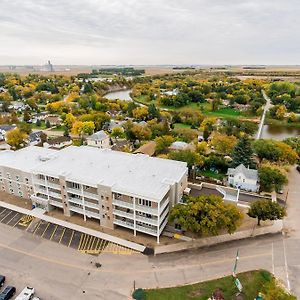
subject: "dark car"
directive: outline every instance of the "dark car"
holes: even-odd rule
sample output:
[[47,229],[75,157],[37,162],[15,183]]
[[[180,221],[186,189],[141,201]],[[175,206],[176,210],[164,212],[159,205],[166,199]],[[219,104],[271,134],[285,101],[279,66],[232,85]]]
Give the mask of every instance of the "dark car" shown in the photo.
[[0,300],[7,300],[12,298],[16,291],[16,288],[12,286],[6,286],[6,287],[2,292],[0,295]]
[[299,164],[296,168],[299,173],[300,173],[300,166]]
[[1,275],[0,276],[0,288],[4,285],[5,281],[5,276]]

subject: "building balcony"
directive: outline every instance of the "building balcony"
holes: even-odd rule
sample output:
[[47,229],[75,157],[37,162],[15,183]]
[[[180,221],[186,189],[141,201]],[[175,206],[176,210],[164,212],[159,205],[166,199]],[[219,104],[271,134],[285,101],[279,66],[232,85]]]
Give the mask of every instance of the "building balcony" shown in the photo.
[[158,208],[155,209],[147,206],[136,205],[135,208],[137,210],[141,212],[147,213],[153,215],[158,216]]
[[76,189],[69,187],[66,188],[67,192],[74,194],[79,195],[81,196],[82,194],[81,189]]
[[112,202],[113,205],[116,205],[124,208],[128,208],[133,209],[133,203],[125,202],[126,201],[117,200],[114,198]]
[[87,207],[94,208],[99,210],[100,205],[98,204],[92,203],[86,200],[84,200],[84,205]]
[[49,204],[50,204],[57,207],[62,208],[63,208],[63,206],[62,202],[57,201],[53,200],[49,200]]
[[158,233],[157,230],[155,230],[145,226],[145,227],[140,225],[136,225],[136,230],[150,235],[157,236]]
[[160,226],[159,233],[160,235],[166,226],[168,222],[168,217]]
[[163,212],[167,205],[168,206],[169,205],[169,201],[168,200],[164,200],[166,201],[160,206],[160,214]]
[[113,214],[121,217],[125,217],[133,220],[134,218],[134,217],[133,213],[128,213],[117,209],[113,209]]
[[84,214],[84,210],[82,208],[78,207],[77,207],[70,205],[69,207],[70,211],[72,211],[83,215]]
[[156,225],[158,225],[158,221],[157,219],[153,219],[138,215],[136,215],[136,221],[138,221],[152,225],[158,226]]
[[167,209],[160,218],[160,224],[162,222],[169,213],[169,209]]
[[85,210],[85,215],[90,218],[91,217],[98,219],[101,219],[100,214],[101,213],[90,212],[92,211]]
[[134,228],[134,227],[133,223],[124,221],[118,219],[114,219],[113,223],[117,225],[125,227],[133,230]]
[[85,191],[83,193],[84,196],[95,200],[99,200],[99,195],[97,194],[92,193]]
[[69,202],[79,204],[79,205],[83,205],[83,203],[81,199],[73,197],[68,197]]

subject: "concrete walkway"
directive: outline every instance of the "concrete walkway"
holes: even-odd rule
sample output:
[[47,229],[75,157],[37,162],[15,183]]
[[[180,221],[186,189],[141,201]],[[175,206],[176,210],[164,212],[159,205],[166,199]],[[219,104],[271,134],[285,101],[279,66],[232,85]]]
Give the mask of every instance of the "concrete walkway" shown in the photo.
[[43,210],[39,209],[30,210],[23,208],[7,203],[0,201],[0,206],[16,211],[20,213],[33,216],[33,217],[41,219],[47,222],[62,226],[67,228],[81,232],[114,243],[140,252],[144,251],[146,247],[142,245],[135,243],[107,234],[81,226],[68,222],[61,220],[45,215]]
[[267,112],[272,105],[271,103],[271,99],[267,96],[264,90],[263,89],[262,94],[263,96],[266,101],[266,106],[265,104],[264,109],[259,126],[259,128],[258,130],[256,139],[260,139],[262,134],[262,131],[266,115]]

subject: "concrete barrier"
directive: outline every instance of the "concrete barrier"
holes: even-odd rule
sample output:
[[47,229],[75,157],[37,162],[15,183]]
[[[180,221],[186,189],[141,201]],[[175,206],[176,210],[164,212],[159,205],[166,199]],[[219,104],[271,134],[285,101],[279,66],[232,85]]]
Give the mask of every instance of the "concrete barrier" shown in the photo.
[[237,232],[233,234],[227,234],[216,236],[204,238],[196,239],[190,242],[185,242],[169,245],[157,246],[154,251],[155,255],[180,251],[199,248],[215,245],[232,241],[247,239],[247,238],[269,234],[273,234],[282,232],[283,226],[283,220],[278,220],[274,221],[273,225],[262,227],[257,226],[253,229],[246,230]]

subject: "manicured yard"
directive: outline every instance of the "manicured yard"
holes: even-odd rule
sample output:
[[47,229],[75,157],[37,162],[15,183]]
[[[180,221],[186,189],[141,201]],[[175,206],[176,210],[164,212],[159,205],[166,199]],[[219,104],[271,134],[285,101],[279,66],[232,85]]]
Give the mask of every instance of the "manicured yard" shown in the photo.
[[51,129],[50,131],[64,131],[65,130],[65,126],[63,125],[61,126],[57,126]]
[[197,172],[198,177],[199,175],[202,176],[213,178],[220,180],[222,180],[225,176],[225,174],[221,173],[217,173],[210,170],[202,170],[200,171]]
[[31,125],[32,129],[39,129],[43,130],[46,129],[46,126],[44,121],[42,121],[40,126],[35,125],[37,124],[32,123]]
[[188,124],[178,123],[174,123],[174,129],[181,128],[189,128],[190,130],[191,126],[191,125]]
[[208,115],[210,115],[218,117],[238,117],[242,115],[241,112],[232,108],[222,108],[218,110],[213,112],[211,111],[207,112]]
[[[225,299],[234,299],[234,296],[239,292],[235,285],[232,276],[228,276],[219,279],[196,284],[164,289],[157,289],[145,290],[145,300],[189,300],[193,299],[198,300],[207,300],[217,288],[222,290]],[[273,276],[269,272],[262,270],[257,271],[252,271],[238,274],[238,277],[243,287],[244,300],[253,300],[258,294],[258,292],[265,292],[265,288],[266,284],[274,282]],[[286,297],[280,299],[297,299],[293,297],[286,295]]]

